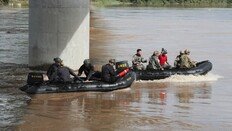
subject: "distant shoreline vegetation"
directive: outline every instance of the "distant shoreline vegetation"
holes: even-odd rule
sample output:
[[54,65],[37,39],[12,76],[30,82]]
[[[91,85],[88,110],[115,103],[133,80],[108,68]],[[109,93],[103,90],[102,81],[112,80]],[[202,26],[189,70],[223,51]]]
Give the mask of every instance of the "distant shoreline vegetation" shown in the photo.
[[28,7],[29,5],[29,0],[0,0],[0,6],[4,6],[15,7]]
[[0,5],[7,5],[9,2],[9,0],[0,0]]
[[225,8],[232,7],[232,0],[92,0],[92,3],[97,6],[106,6],[104,7],[113,6],[128,6],[137,7],[135,6],[142,7],[194,7],[192,8],[197,7],[218,7]]
[[[93,5],[100,7],[121,6],[120,7],[126,6],[139,7],[190,7],[194,8],[201,7],[212,7],[227,8],[232,7],[232,0],[90,0]],[[29,3],[29,0],[0,0],[0,5],[2,6],[4,5],[12,7],[28,7]]]

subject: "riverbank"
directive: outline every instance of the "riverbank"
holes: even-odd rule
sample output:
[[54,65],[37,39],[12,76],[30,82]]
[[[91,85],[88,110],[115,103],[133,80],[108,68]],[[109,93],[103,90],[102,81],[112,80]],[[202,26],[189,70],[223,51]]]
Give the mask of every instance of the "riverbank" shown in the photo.
[[[203,0],[205,1],[199,0],[91,0],[91,4],[97,7],[166,7],[185,8],[231,8],[232,6],[232,0]],[[7,5],[11,7],[15,7],[19,8],[24,7],[28,7],[29,3],[29,1],[27,0],[0,0],[0,6]]]
[[9,7],[20,8],[25,8],[29,6],[29,1],[27,0],[0,0],[0,7],[9,6]]
[[92,0],[92,3],[97,6],[100,7],[121,7],[125,6],[126,7],[130,6],[133,7],[169,7],[192,8],[205,8],[205,7],[209,8],[213,7],[214,8],[228,8],[232,7],[232,0],[220,0],[222,1],[214,0],[203,0],[205,1],[199,0]]

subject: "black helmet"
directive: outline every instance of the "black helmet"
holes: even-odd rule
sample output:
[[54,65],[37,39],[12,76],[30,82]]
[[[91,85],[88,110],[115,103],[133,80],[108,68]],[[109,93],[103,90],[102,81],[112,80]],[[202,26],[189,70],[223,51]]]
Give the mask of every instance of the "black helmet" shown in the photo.
[[167,50],[163,48],[162,49],[161,53],[163,54],[167,54]]
[[53,59],[55,61],[53,62],[59,63],[63,62],[62,61],[59,57],[57,57]]
[[90,60],[89,59],[85,59],[83,63],[84,63],[85,66],[88,66],[90,64]]
[[111,59],[110,58],[109,63],[111,63],[115,65],[116,64],[116,60],[115,59]]

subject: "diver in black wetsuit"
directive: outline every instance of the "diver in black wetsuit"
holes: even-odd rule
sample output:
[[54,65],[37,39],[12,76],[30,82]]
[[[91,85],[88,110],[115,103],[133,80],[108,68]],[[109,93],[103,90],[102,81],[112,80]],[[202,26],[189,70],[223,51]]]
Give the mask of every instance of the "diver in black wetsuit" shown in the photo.
[[61,59],[57,57],[58,58],[54,58],[54,62],[56,62],[52,64],[47,71],[47,75],[50,82],[54,82],[58,81],[57,71],[58,69],[61,65],[62,60]]
[[108,64],[107,64],[103,66],[102,67],[102,74],[101,78],[102,76],[102,81],[109,83],[114,83],[116,80],[116,73],[113,67],[115,64],[115,59],[110,59]]
[[72,82],[73,80],[70,76],[70,75],[74,76],[74,80],[75,82],[78,81],[82,81],[80,82],[84,81],[78,77],[74,72],[73,70],[68,67],[64,66],[63,62],[62,60],[61,65],[58,69],[57,72],[58,78],[58,82]]
[[81,75],[84,71],[85,76],[86,74],[86,79],[84,80],[88,81],[90,79],[99,79],[101,76],[100,72],[96,72],[94,71],[94,67],[91,63],[89,59],[85,59],[82,66],[79,68],[78,72],[78,76],[82,76]]

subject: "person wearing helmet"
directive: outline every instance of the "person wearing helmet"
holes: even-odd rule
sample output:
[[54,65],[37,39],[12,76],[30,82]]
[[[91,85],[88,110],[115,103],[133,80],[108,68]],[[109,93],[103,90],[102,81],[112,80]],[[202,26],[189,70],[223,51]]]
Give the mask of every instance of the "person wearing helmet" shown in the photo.
[[71,75],[74,76],[74,80],[75,82],[79,81],[82,82],[83,80],[78,77],[71,68],[70,68],[66,66],[64,66],[63,60],[60,64],[60,66],[57,70],[58,82],[64,83],[69,82],[73,82],[73,79],[70,77]]
[[190,59],[189,54],[190,56],[190,51],[186,49],[184,52],[184,53],[181,57],[180,62],[181,60],[180,64],[180,68],[191,68],[196,67],[196,63]]
[[170,69],[171,67],[172,66],[168,63],[167,50],[163,48],[162,49],[161,54],[159,56],[160,65],[165,69]]
[[146,69],[148,70],[152,70],[157,69],[163,70],[163,67],[160,65],[159,58],[158,58],[160,54],[159,51],[154,51],[153,55],[151,56],[149,60],[149,64],[148,64]]
[[180,68],[181,62],[181,56],[185,53],[182,51],[181,50],[178,56],[177,56],[174,62],[174,67],[176,68]]
[[148,61],[142,57],[142,50],[141,49],[137,49],[137,53],[133,56],[132,61],[133,69],[138,70],[145,70],[145,66],[142,64],[145,63]]
[[92,79],[97,79],[101,77],[100,72],[96,72],[94,71],[94,67],[91,63],[89,59],[85,59],[82,66],[79,68],[78,72],[78,76],[81,76],[83,72],[85,72],[83,73],[87,76],[86,77],[85,81],[87,81],[91,78]]
[[102,81],[109,83],[114,83],[116,80],[116,73],[114,69],[114,66],[116,62],[115,59],[110,59],[108,64],[102,66],[102,74],[101,75]]
[[53,59],[54,61],[54,63],[48,68],[47,73],[48,78],[50,82],[56,82],[58,79],[57,71],[58,69],[61,65],[62,60],[59,58],[57,57]]

